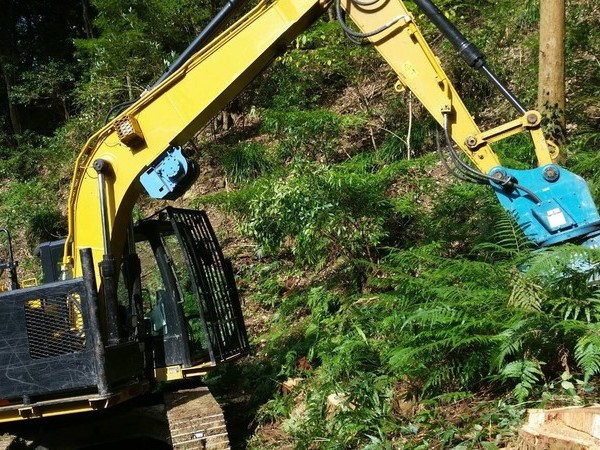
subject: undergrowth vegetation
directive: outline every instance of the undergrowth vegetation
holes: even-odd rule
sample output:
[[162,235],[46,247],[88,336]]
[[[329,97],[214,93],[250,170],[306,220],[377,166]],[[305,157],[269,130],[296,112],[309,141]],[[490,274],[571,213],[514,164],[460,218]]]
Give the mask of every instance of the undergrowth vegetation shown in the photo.
[[[457,446],[495,448],[509,443],[527,405],[584,404],[596,388],[592,378],[600,372],[600,348],[598,338],[600,311],[600,290],[588,282],[598,277],[599,252],[570,246],[533,253],[512,222],[496,210],[497,232],[490,241],[473,246],[469,253],[448,257],[448,250],[441,241],[410,248],[386,248],[378,262],[361,261],[367,277],[362,286],[340,284],[339,279],[350,261],[339,262],[327,279],[304,280],[306,284],[289,290],[290,281],[308,275],[289,266],[271,265],[264,277],[252,275],[256,301],[275,312],[256,359],[242,364],[246,371],[253,366],[252,390],[259,405],[257,419],[263,428],[277,422],[296,448],[433,448]],[[251,442],[251,448],[277,448],[282,442],[270,443],[260,432]],[[292,384],[291,391],[278,389],[276,381]],[[275,396],[264,403],[265,391]]]

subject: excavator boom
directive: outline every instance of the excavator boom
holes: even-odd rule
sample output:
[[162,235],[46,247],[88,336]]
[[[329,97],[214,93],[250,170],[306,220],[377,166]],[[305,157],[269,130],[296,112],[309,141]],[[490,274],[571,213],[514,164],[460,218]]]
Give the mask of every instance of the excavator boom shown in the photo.
[[[75,166],[68,204],[68,235],[65,248],[65,264],[76,278],[81,274],[77,251],[82,248],[91,248],[96,261],[101,261],[107,252],[114,255],[117,265],[123,249],[133,207],[142,191],[140,176],[145,175],[148,181],[146,188],[158,195],[165,194],[165,198],[182,193],[177,182],[188,183],[189,177],[180,148],[231,100],[278,55],[282,53],[290,42],[323,13],[328,4],[313,0],[284,0],[275,2],[263,1],[244,17],[186,61],[184,65],[90,138],[79,155]],[[104,174],[105,182],[100,187],[95,162]],[[101,190],[105,198],[101,201]]]
[[[181,61],[177,70],[169,71],[167,78],[155,86],[91,138],[80,153],[75,166],[68,206],[68,230],[64,259],[65,278],[81,275],[78,253],[81,248],[91,248],[95,261],[101,261],[106,254],[112,255],[118,267],[133,207],[144,188],[154,197],[170,199],[181,195],[193,180],[198,168],[181,151],[184,144],[233,98],[329,6],[325,0],[278,0],[261,2],[250,12],[195,54]],[[537,245],[545,245],[587,237],[591,228],[598,228],[599,218],[593,204],[581,214],[568,206],[558,206],[554,198],[557,191],[580,189],[586,184],[555,164],[559,148],[544,139],[540,126],[541,116],[535,111],[527,111],[508,89],[492,74],[480,52],[459,33],[429,0],[416,2],[461,51],[468,63],[490,76],[522,116],[483,133],[478,127],[428,45],[403,2],[398,0],[371,2],[338,0],[335,5],[339,16],[346,14],[359,29],[357,35],[366,36],[398,76],[397,88],[411,90],[445,131],[448,148],[457,145],[475,169],[462,169],[466,176],[490,183],[498,193],[501,202],[517,219],[524,230],[536,229],[530,236]],[[527,182],[536,181],[530,188],[519,182],[523,176],[503,167],[489,144],[521,131],[530,132],[541,173],[527,178]],[[590,204],[591,197],[586,194],[581,202],[579,198],[569,202]]]

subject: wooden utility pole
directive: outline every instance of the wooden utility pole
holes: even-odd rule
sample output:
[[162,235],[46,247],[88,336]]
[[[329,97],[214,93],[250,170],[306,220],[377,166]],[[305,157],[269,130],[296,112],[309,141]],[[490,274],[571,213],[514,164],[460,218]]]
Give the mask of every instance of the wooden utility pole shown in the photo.
[[540,32],[539,61],[538,98],[538,108],[549,120],[550,126],[549,130],[555,140],[563,140],[566,127],[565,108],[565,58],[564,54],[565,26],[565,0],[540,0]]

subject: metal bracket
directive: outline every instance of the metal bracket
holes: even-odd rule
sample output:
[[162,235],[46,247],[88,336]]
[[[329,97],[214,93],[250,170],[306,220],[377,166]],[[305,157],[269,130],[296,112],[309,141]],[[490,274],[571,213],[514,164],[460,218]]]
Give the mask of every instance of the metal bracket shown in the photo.
[[164,152],[140,177],[140,182],[150,196],[154,198],[171,200],[176,198],[184,192],[191,184],[197,178],[198,172],[194,162],[186,158],[181,147],[173,147]]
[[541,115],[538,111],[530,110],[519,118],[475,135],[468,136],[465,141],[465,144],[470,150],[475,151],[481,147],[507,138],[524,131],[529,131],[533,140],[535,151],[539,166],[556,163],[559,153],[559,148],[555,143],[546,140],[541,129]]

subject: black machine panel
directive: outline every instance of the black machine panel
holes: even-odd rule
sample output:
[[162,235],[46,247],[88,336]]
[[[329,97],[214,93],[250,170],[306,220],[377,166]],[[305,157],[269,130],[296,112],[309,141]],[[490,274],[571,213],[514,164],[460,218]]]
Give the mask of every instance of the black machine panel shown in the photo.
[[0,296],[0,365],[3,369],[0,373],[0,398],[7,399],[24,396],[29,397],[64,391],[95,387],[98,383],[93,333],[90,329],[87,318],[89,313],[86,308],[86,288],[81,278],[37,287],[10,291]]
[[[167,207],[151,217],[136,224],[136,241],[150,241],[165,285],[164,291],[156,291],[156,297],[160,300],[150,313],[151,327],[156,331],[154,342],[158,344],[157,339],[163,339],[162,353],[155,351],[156,362],[160,365],[161,361],[166,365],[179,363],[187,366],[201,362],[216,363],[248,353],[249,346],[240,303],[230,262],[225,259],[213,229],[204,211],[182,209]],[[174,315],[179,315],[182,321],[175,320]]]

